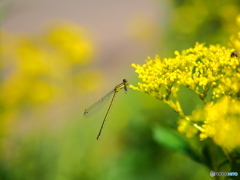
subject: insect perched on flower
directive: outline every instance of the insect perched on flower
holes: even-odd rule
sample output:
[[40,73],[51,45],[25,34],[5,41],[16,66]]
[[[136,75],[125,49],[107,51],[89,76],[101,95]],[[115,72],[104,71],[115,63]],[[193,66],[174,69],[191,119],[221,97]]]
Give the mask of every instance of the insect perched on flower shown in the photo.
[[238,51],[234,51],[231,53],[231,57],[239,57],[239,52]]

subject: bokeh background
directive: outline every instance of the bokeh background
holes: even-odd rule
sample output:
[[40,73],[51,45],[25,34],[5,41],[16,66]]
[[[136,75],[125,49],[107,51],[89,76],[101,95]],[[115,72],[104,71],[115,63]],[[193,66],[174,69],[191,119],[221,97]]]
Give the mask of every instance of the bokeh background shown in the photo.
[[[125,78],[132,84],[136,84],[138,80],[131,63],[143,64],[149,55],[153,57],[157,54],[163,57],[172,57],[174,50],[180,50],[191,47],[197,42],[209,44],[219,44],[227,46],[231,35],[239,31],[235,22],[240,9],[240,0],[214,0],[210,1],[194,0],[132,0],[112,1],[108,0],[96,1],[72,0],[0,0],[0,24],[1,28],[0,59],[1,80],[0,111],[0,180],[7,180],[49,180],[96,180],[171,179],[210,179],[209,173],[210,169],[194,160],[188,155],[157,141],[155,132],[157,127],[169,131],[176,131],[178,117],[171,109],[161,102],[147,95],[129,90],[127,94],[119,92],[115,101],[102,135],[101,139],[97,142],[96,137],[108,106],[105,106],[88,119],[83,117],[83,111],[111,90]],[[186,112],[191,112],[193,104],[196,105],[200,102],[188,92],[183,92],[182,99]],[[187,139],[197,151],[202,143],[196,138]]]

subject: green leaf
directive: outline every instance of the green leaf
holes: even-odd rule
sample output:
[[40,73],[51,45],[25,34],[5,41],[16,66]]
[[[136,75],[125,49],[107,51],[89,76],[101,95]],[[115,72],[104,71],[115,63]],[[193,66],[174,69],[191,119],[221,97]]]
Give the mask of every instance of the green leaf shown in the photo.
[[201,156],[193,149],[187,141],[175,132],[173,130],[164,128],[159,126],[155,126],[153,129],[153,136],[155,140],[155,141],[164,146],[175,151],[185,154],[194,160],[201,163],[204,163]]

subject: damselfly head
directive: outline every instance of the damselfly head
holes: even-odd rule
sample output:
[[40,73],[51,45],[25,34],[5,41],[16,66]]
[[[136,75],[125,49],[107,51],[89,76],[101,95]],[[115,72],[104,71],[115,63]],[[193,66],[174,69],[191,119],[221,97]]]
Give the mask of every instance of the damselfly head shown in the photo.
[[127,89],[128,81],[125,79],[123,79],[124,89],[126,94]]

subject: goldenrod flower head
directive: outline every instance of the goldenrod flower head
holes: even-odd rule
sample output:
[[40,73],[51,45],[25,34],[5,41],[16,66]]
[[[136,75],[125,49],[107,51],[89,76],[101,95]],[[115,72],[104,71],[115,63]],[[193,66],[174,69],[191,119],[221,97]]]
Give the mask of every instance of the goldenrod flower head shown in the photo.
[[[224,83],[229,83],[229,79],[224,79],[233,75],[237,77],[239,76],[239,72],[235,69],[239,67],[239,60],[235,57],[231,58],[230,56],[233,50],[234,49],[227,49],[218,45],[214,46],[214,45],[207,47],[202,44],[197,43],[194,48],[190,48],[181,52],[175,51],[175,58],[170,58],[160,59],[159,55],[152,59],[148,58],[148,59],[144,65],[131,64],[139,75],[138,77],[143,81],[140,83],[138,83],[138,87],[134,87],[134,89],[147,93],[159,99],[167,100],[172,92],[172,88],[175,86],[181,85],[185,86],[196,93],[202,99],[206,98],[206,93],[212,86],[213,90],[213,98],[219,97],[229,93],[229,89],[234,91],[238,91],[238,87],[237,82],[227,89],[222,87],[226,84]],[[231,80],[231,82],[235,80]]]
[[191,124],[187,121],[185,120],[187,119],[180,119],[178,122],[179,126],[178,127],[178,131],[183,133],[187,136],[185,137],[189,137],[189,138],[195,135],[198,131],[198,129],[197,129]]
[[[240,145],[240,138],[239,131],[240,123],[239,119],[240,115],[240,104],[239,100],[240,94],[240,63],[238,55],[232,55],[233,49],[228,49],[219,45],[211,45],[207,47],[203,44],[196,43],[195,47],[180,51],[174,51],[175,57],[162,59],[157,55],[154,59],[149,58],[144,65],[132,64],[141,80],[136,87],[132,86],[131,88],[148,94],[166,103],[176,112],[180,115],[179,125],[178,130],[186,134],[187,137],[191,137],[199,131],[201,132],[200,137],[202,139],[209,137],[213,138],[216,143],[229,149],[232,149]],[[185,86],[196,94],[205,104],[205,108],[193,111],[191,116],[186,116],[178,99],[178,91],[180,86]],[[210,103],[207,103],[206,97],[210,95]],[[214,102],[218,100],[219,100],[215,105]]]
[[202,138],[210,137],[214,139],[215,142],[223,147],[230,149],[230,150],[238,146],[240,146],[240,132],[239,134],[240,121],[239,116],[240,118],[240,101],[232,98],[228,96],[225,96],[215,104],[209,103],[211,104],[206,105],[203,111],[201,111],[204,116],[205,116],[203,128],[204,130],[201,135]]

